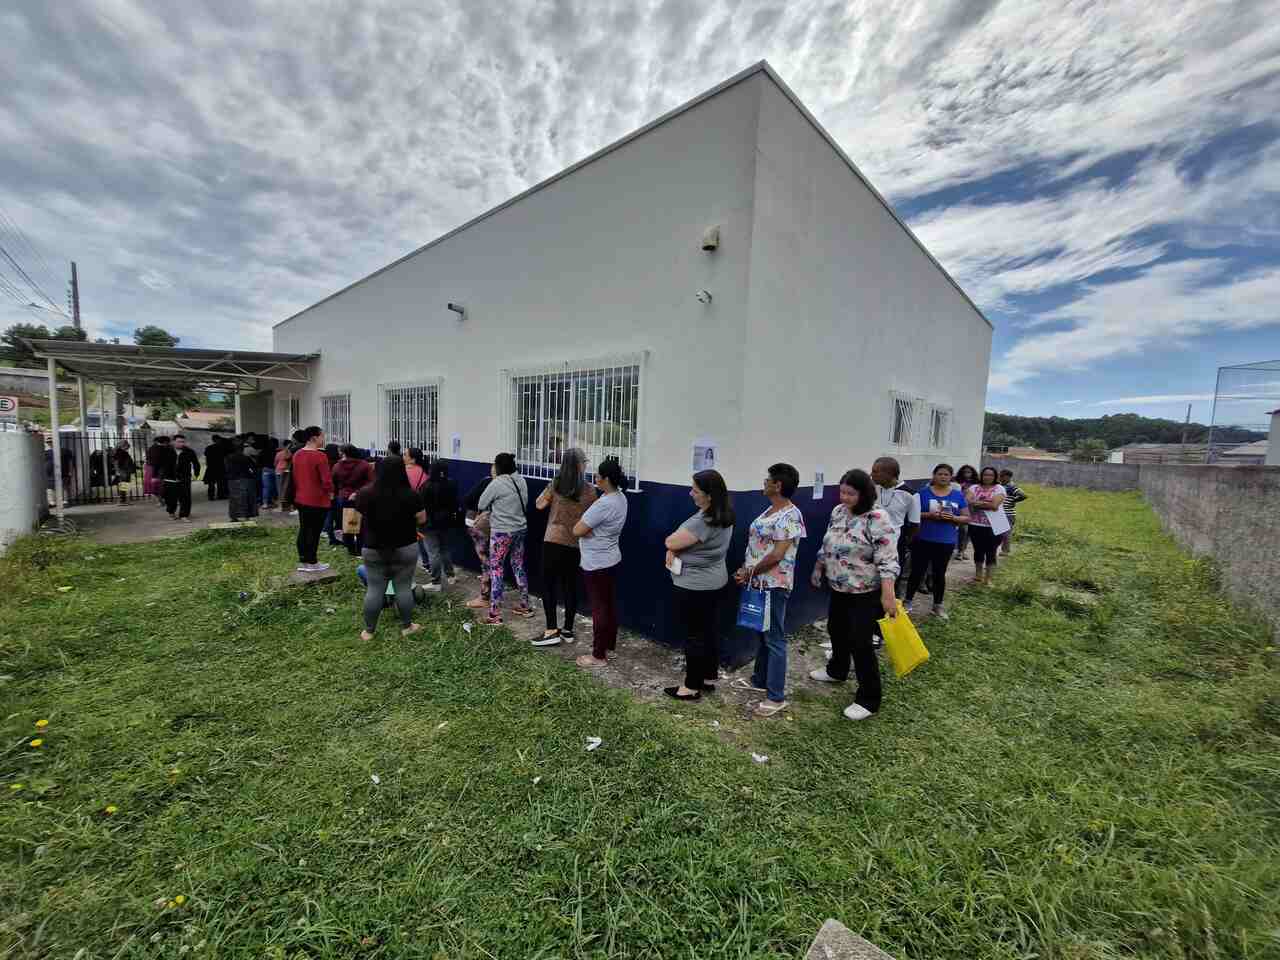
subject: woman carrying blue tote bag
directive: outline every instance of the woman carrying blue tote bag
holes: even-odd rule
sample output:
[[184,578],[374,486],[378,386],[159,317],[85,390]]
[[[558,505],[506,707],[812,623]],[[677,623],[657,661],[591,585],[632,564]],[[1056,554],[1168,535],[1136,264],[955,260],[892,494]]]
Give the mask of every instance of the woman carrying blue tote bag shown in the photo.
[[762,490],[770,502],[769,507],[753,521],[749,529],[748,543],[743,565],[734,575],[735,581],[744,588],[740,602],[738,624],[756,634],[759,647],[749,688],[766,694],[766,699],[755,705],[755,715],[763,717],[772,716],[788,706],[785,696],[787,661],[785,618],[787,602],[794,585],[798,543],[806,534],[803,516],[790,499],[799,485],[799,474],[794,466],[779,462],[769,468]]

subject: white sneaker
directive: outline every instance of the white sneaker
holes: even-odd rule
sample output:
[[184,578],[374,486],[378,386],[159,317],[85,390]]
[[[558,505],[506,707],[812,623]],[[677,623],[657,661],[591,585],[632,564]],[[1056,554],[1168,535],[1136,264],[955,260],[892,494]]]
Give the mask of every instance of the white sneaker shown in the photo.
[[424,590],[431,592],[441,592],[442,588],[441,584],[431,582],[423,585]]
[[326,563],[316,563],[311,565],[310,566],[310,572],[315,573],[319,573],[327,571],[330,569],[330,565]]
[[844,709],[843,713],[845,717],[853,721],[861,721],[869,718],[874,715],[865,708],[855,702]]
[[935,605],[932,609],[933,616],[943,621],[949,621],[949,615],[942,605]]
[[809,672],[809,677],[814,680],[823,683],[836,684],[844,682],[830,677],[825,668],[819,668]]

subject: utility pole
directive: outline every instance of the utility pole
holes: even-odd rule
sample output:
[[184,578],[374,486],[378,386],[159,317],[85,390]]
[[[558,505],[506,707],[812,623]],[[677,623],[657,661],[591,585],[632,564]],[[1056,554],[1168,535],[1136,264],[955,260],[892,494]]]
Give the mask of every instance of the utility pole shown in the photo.
[[1181,462],[1187,462],[1186,453],[1186,445],[1190,419],[1191,417],[1192,405],[1188,403],[1186,416],[1184,422],[1184,427],[1181,438]]
[[77,267],[76,263],[72,260],[71,265],[71,294],[73,317],[73,324],[76,330],[81,330],[80,310],[78,286]]

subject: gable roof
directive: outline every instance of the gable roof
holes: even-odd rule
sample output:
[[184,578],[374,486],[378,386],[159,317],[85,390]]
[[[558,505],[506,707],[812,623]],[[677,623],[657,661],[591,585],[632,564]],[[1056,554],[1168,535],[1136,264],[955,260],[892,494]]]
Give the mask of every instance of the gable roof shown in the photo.
[[723,92],[759,74],[768,77],[822,137],[912,241],[985,323],[994,330],[994,325],[960,285],[925,246],[879,191],[870,182],[844,150],[765,60],[761,60],[744,70],[614,142],[566,168],[368,275],[361,278],[273,325],[275,329],[441,243],[553,184]]

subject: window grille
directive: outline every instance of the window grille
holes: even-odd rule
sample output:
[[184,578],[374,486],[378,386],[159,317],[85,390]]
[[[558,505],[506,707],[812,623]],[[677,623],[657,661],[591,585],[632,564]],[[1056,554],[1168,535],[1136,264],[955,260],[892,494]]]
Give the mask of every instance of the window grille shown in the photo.
[[291,433],[301,428],[301,399],[296,396],[290,396],[288,401],[289,419],[289,432]]
[[404,450],[416,447],[433,456],[439,454],[439,383],[426,383],[386,385],[381,386],[383,404],[384,442],[398,440]]
[[608,456],[617,459],[632,489],[639,489],[639,441],[643,356],[630,356],[600,361],[582,362],[532,370],[505,371],[506,385],[508,443],[517,460],[518,468],[525,476],[548,479],[555,477],[565,451],[573,446],[584,450],[588,475],[593,475],[596,466]]
[[934,406],[930,409],[929,445],[930,449],[941,449],[946,447],[949,441],[949,431],[951,415],[951,409],[942,407]]
[[345,394],[321,396],[322,426],[328,442],[343,444],[350,442],[350,394]]
[[889,443],[904,447],[912,446],[919,418],[917,412],[922,403],[917,398],[894,392],[891,396],[891,421],[889,427]]

